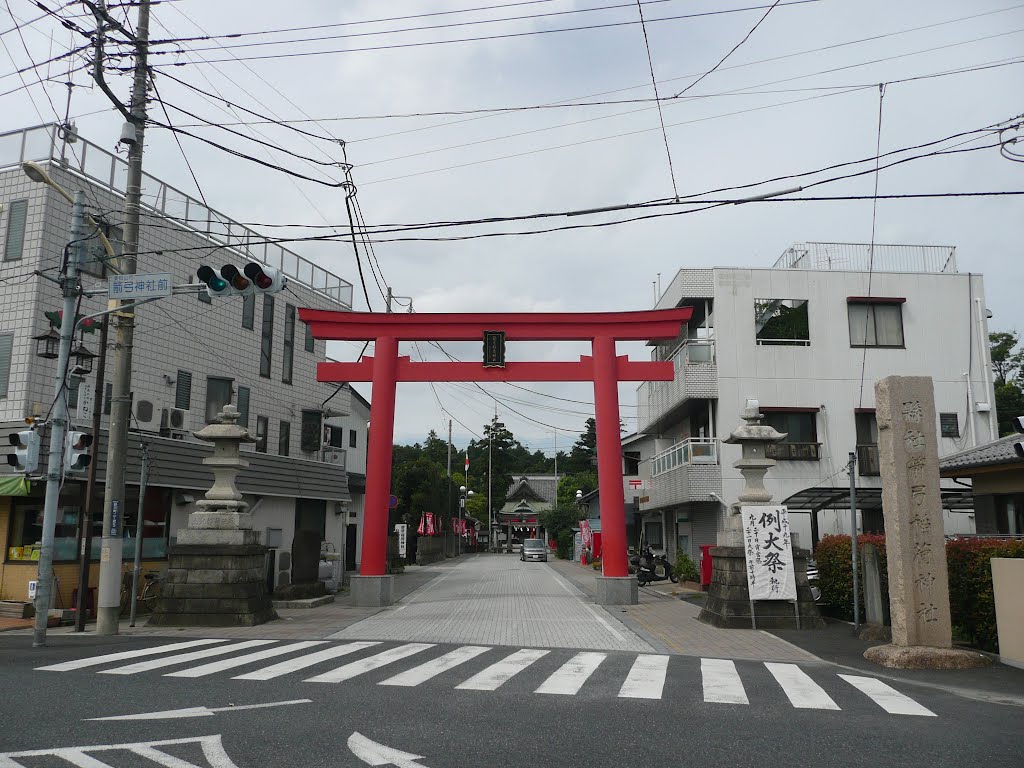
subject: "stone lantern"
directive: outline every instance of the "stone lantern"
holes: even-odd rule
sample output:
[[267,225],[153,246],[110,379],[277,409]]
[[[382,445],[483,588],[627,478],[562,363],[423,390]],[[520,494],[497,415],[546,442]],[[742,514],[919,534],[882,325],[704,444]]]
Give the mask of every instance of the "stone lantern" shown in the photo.
[[178,532],[176,544],[171,548],[167,580],[163,587],[162,596],[149,623],[167,626],[252,626],[277,618],[266,588],[266,547],[262,545],[260,532],[253,529],[252,515],[235,484],[237,473],[249,465],[240,455],[240,443],[256,441],[248,432],[237,424],[240,413],[229,403],[221,412],[218,423],[210,424],[194,434],[199,439],[213,443],[213,455],[202,460],[203,464],[213,470],[214,484],[196,504],[197,510],[189,515],[188,527]]
[[[773,496],[763,483],[768,470],[776,465],[776,461],[768,457],[768,447],[785,439],[786,434],[760,423],[763,417],[757,400],[748,400],[741,417],[745,421],[723,443],[741,445],[741,458],[732,464],[744,477],[744,486],[737,498],[737,503],[729,508],[723,529],[718,533],[718,545],[709,551],[713,560],[712,577],[707,599],[699,617],[701,621],[720,627],[748,628],[752,626],[751,605],[746,572],[746,556],[740,511],[741,506],[769,506]],[[801,628],[818,628],[824,625],[810,591],[806,573],[809,551],[793,548],[793,558],[798,600],[797,608]],[[789,601],[758,602],[757,611],[757,628],[793,628],[796,624],[795,608]]]

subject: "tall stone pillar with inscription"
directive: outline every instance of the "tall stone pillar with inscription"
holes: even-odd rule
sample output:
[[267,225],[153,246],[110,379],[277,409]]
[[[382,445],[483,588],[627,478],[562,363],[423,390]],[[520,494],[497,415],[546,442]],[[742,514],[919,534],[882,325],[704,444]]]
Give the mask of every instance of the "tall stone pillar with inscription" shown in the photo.
[[[741,458],[732,465],[741,471],[745,485],[738,497],[738,503],[728,510],[724,526],[718,535],[718,545],[710,550],[713,562],[712,577],[707,598],[699,616],[700,621],[716,626],[734,628],[751,628],[751,596],[748,583],[748,562],[740,507],[764,507],[768,517],[772,516],[772,494],[764,485],[765,474],[777,463],[766,455],[768,446],[783,440],[786,435],[778,432],[771,426],[761,424],[762,417],[757,400],[749,400],[742,416],[744,423],[722,442],[741,445]],[[796,614],[791,602],[767,602],[758,604],[756,625],[763,629],[796,627],[798,614],[800,628],[819,628],[825,624],[812,597],[806,574],[809,551],[792,547],[787,533],[784,547],[791,552],[797,595]]]
[[875,385],[876,414],[878,427],[892,635],[892,644],[872,648],[865,652],[865,658],[888,667],[911,668],[960,668],[978,665],[988,660],[982,655],[952,648],[948,579],[939,475],[936,418],[932,378],[889,376]]
[[234,405],[226,405],[220,415],[220,420],[195,433],[196,437],[213,443],[214,453],[202,462],[214,472],[214,484],[197,505],[198,509],[189,516],[188,527],[179,531],[176,544],[170,550],[167,579],[149,624],[168,626],[252,626],[277,618],[266,585],[266,547],[262,545],[260,532],[253,529],[252,516],[235,485],[236,474],[249,463],[240,456],[240,443],[254,441],[247,430],[237,424],[239,413]]

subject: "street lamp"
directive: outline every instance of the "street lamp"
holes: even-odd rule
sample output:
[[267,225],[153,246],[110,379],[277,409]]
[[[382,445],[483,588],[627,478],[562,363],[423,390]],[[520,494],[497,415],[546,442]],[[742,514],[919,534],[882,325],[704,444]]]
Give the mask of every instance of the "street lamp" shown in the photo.
[[59,355],[59,350],[61,338],[60,334],[54,329],[50,328],[46,333],[33,337],[36,342],[36,356],[47,359],[57,359]]
[[460,493],[460,498],[459,521],[457,535],[458,533],[458,554],[461,554],[462,528],[462,521],[465,514],[466,504],[467,497],[471,497],[475,494],[472,490],[468,490],[466,486],[462,485],[459,489]]

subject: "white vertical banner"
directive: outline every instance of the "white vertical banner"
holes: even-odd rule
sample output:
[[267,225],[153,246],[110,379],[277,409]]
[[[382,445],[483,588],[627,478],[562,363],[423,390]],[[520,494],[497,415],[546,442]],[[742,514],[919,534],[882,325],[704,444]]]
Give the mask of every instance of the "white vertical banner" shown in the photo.
[[398,552],[401,557],[405,557],[407,553],[407,546],[408,524],[395,524],[395,530],[398,535]]
[[746,567],[750,600],[782,600],[795,601],[797,597],[791,539],[787,508],[783,506],[742,506],[741,510],[746,554]]

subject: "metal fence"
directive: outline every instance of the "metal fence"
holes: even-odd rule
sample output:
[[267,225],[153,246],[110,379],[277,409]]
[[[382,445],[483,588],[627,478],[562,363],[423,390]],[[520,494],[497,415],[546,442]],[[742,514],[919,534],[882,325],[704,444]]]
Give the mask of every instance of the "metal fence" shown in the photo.
[[652,477],[664,474],[673,470],[680,466],[687,466],[695,464],[718,464],[718,440],[714,438],[690,438],[680,441],[652,458]]
[[957,273],[955,246],[874,244],[805,242],[794,244],[784,252],[774,264],[774,268],[815,270],[938,273]]
[[[186,229],[197,233],[243,256],[279,270],[292,279],[348,308],[352,307],[353,289],[352,284],[280,245],[264,242],[269,238],[213,209],[183,192],[145,173],[141,185],[142,207],[148,213],[164,216]],[[127,161],[80,137],[73,142],[65,141],[59,134],[57,125],[49,124],[0,134],[0,169],[16,166],[26,161],[51,163],[122,196],[126,192]]]

